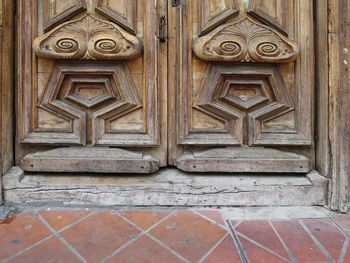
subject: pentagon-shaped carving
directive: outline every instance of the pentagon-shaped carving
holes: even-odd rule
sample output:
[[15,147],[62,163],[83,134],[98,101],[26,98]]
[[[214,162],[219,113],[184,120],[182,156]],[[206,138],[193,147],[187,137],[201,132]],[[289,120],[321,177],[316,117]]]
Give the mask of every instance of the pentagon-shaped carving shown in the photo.
[[231,23],[224,24],[207,35],[200,37],[194,41],[193,51],[199,58],[208,61],[250,62],[271,63],[289,63],[296,60],[300,52],[298,44],[285,36],[278,31],[263,24],[255,19],[248,16]]
[[258,80],[248,79],[243,81],[238,79],[226,79],[222,91],[220,98],[233,104],[240,108],[247,110],[259,104],[268,100],[267,95],[265,90],[266,83],[262,80]]
[[[195,107],[211,113],[225,120],[234,138],[238,138],[242,145],[246,133],[248,137],[249,143],[253,145],[253,140],[256,136],[255,131],[255,127],[268,118],[281,115],[293,109],[292,103],[286,90],[284,82],[278,69],[272,66],[242,66],[222,65],[213,65],[195,103]],[[246,127],[251,133],[244,131]]]
[[127,32],[119,26],[113,23],[100,19],[89,14],[87,14],[81,18],[61,24],[52,30],[34,40],[33,45],[33,49],[37,56],[48,59],[72,59],[76,60],[80,59],[89,60],[128,60],[133,59],[141,54],[143,47],[142,42],[135,36]]
[[66,94],[64,98],[65,100],[69,100],[74,103],[87,108],[91,108],[99,105],[103,103],[116,97],[115,91],[118,90],[115,86],[115,82],[111,76],[95,76],[90,74],[85,76],[74,77],[74,75],[66,75],[67,81],[69,86]]
[[[71,63],[63,62],[65,63],[58,63],[52,73],[47,86],[42,95],[39,101],[39,107],[49,111],[72,121],[74,137],[79,138],[79,144],[86,144],[88,134],[92,134],[90,139],[92,144],[97,143],[96,126],[100,118],[103,119],[105,115],[122,117],[125,114],[142,106],[137,94],[136,88],[131,78],[129,71],[124,63],[95,63],[91,64]],[[86,126],[91,125],[91,127]]]

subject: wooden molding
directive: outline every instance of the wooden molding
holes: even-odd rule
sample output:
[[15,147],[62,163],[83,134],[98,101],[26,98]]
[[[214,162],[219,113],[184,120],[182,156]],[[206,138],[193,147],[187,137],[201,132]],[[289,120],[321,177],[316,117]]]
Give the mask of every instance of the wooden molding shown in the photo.
[[349,67],[350,59],[349,55],[350,51],[350,32],[349,27],[350,19],[349,0],[331,0],[328,7],[329,13],[329,62],[329,132],[330,156],[331,160],[329,174],[332,179],[330,187],[330,207],[335,210],[339,210],[343,212],[347,212],[350,206],[350,132],[350,78]]
[[219,27],[209,34],[201,37],[195,40],[193,48],[194,53],[200,58],[207,61],[249,62],[276,63],[289,63],[295,61],[298,57],[300,52],[298,44],[274,29],[259,22],[255,19],[248,16],[235,22],[229,23]]
[[101,60],[129,60],[134,59],[141,54],[143,47],[142,42],[136,37],[127,32],[119,26],[113,23],[100,19],[89,14],[85,14],[82,18],[64,23],[60,25],[43,35],[35,39],[33,45],[33,49],[37,56],[41,58],[52,59],[70,59]]
[[42,0],[43,8],[43,23],[44,31],[47,32],[56,26],[70,19],[76,15],[86,10],[86,5],[85,0],[65,0],[65,4],[59,3],[63,0]]

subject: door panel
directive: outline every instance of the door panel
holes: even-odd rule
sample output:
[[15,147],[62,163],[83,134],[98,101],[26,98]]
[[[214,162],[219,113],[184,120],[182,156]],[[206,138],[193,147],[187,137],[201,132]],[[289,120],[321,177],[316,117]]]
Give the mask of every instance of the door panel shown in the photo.
[[[28,1],[20,0],[19,52],[19,86],[18,95],[19,127],[18,131],[20,143],[37,145],[44,151],[50,149],[50,153],[29,154],[21,161],[24,169],[34,171],[48,171],[40,163],[46,156],[63,160],[61,166],[67,165],[65,171],[85,171],[83,163],[79,168],[68,165],[72,160],[66,161],[65,154],[75,160],[81,158],[90,158],[98,160],[103,157],[117,161],[130,159],[134,163],[140,160],[140,167],[134,169],[130,168],[119,171],[116,165],[107,172],[139,172],[146,158],[151,163],[152,169],[143,172],[152,172],[156,169],[154,163],[166,166],[166,144],[161,139],[161,129],[166,130],[166,125],[160,127],[161,108],[166,108],[166,101],[161,105],[162,96],[166,96],[166,91],[159,92],[163,72],[160,65],[165,59],[162,55],[164,48],[160,47],[158,37],[158,27],[159,15],[164,5],[162,1],[86,0],[69,0],[65,1],[39,0]],[[108,147],[128,147],[132,152],[115,149],[113,155]],[[27,152],[25,146],[17,146],[22,156]],[[68,148],[51,150],[52,146],[75,146]]]
[[293,0],[249,1],[183,0],[172,16],[178,29],[174,44],[178,41],[176,63],[178,67],[177,84],[174,94],[175,98],[173,102],[177,109],[177,119],[175,144],[177,149],[171,152],[169,157],[179,168],[188,171],[259,172],[309,172],[312,167],[313,144],[313,56],[312,1]]

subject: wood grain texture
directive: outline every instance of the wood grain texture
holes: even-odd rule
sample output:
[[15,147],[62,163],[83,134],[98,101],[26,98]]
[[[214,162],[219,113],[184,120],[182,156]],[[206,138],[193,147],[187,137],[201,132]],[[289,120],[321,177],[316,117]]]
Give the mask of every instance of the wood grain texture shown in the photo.
[[[166,109],[167,102],[164,98],[167,94],[165,87],[166,66],[165,45],[160,45],[157,37],[159,17],[164,13],[164,1],[132,1],[132,5],[125,1],[86,1],[86,9],[66,17],[64,11],[80,1],[58,2],[48,11],[43,10],[43,0],[25,1],[19,0],[19,24],[24,26],[18,28],[19,71],[18,108],[19,113],[18,132],[20,143],[36,145],[36,149],[46,150],[48,145],[62,146],[73,145],[132,147],[135,152],[145,152],[161,162],[162,166],[166,165]],[[61,18],[50,31],[44,32],[44,22],[41,16],[45,12],[54,13]],[[28,147],[20,144],[16,146],[19,159],[28,153]],[[99,8],[108,8],[123,19],[117,19]]]
[[63,1],[59,0],[42,0],[43,20],[43,27],[45,32],[50,30],[59,24],[64,22],[68,20],[86,9],[86,5],[85,0],[67,0]]
[[[176,78],[176,89],[173,93],[173,107],[176,111],[176,124],[171,132],[172,140],[169,144],[172,149],[170,160],[179,159],[183,152],[193,152],[200,149],[234,146],[238,147],[267,146],[273,147],[290,146],[298,152],[297,146],[305,147],[299,153],[311,157],[309,161],[313,161],[314,103],[314,79],[313,60],[314,56],[313,39],[313,7],[311,1],[274,1],[251,1],[249,6],[246,1],[238,1],[239,13],[221,21],[204,34],[201,33],[201,22],[203,2],[199,1],[181,1],[181,5],[174,10],[170,18],[171,26],[177,28],[174,43],[178,51],[171,59],[174,63],[172,76]],[[221,1],[212,1],[213,6]]]
[[136,17],[137,5],[137,1],[119,0],[98,0],[96,8],[96,11],[108,17],[112,20],[132,33],[136,34]]
[[71,59],[98,60],[129,60],[137,58],[141,54],[143,47],[142,42],[136,37],[127,32],[116,24],[98,18],[89,14],[87,14],[81,18],[61,24],[45,34],[35,39],[33,45],[33,49],[37,56],[41,58],[52,59],[63,59],[67,60]]
[[315,74],[316,80],[316,124],[315,131],[316,141],[315,139],[316,147],[316,166],[318,171],[325,176],[331,176],[329,172],[330,170],[331,160],[329,138],[329,67],[324,65],[329,65],[329,34],[328,25],[329,21],[328,12],[328,1],[319,1],[316,6],[316,16],[317,20],[316,35],[316,70]]
[[159,162],[154,157],[140,153],[131,152],[126,150],[107,148],[71,148],[60,148],[44,152],[39,152],[25,156],[21,161],[21,166],[24,171],[34,172],[33,171],[62,173],[75,171],[79,173],[83,172],[90,173],[131,173],[135,174],[142,173],[146,174],[156,172],[159,168]]
[[339,210],[343,212],[347,212],[349,208],[349,204],[350,194],[349,190],[350,186],[350,102],[350,94],[349,53],[349,49],[350,33],[348,25],[350,21],[349,11],[350,12],[349,1],[343,0],[333,0],[329,2],[328,9],[330,13],[329,20],[329,85],[330,89],[329,98],[329,137],[331,157],[330,168],[330,174],[332,178],[330,193],[330,207],[335,210]]
[[198,152],[186,153],[176,160],[177,167],[184,171],[191,172],[222,172],[253,173],[307,173],[311,171],[312,167],[310,161],[304,156],[293,153],[280,151],[279,150],[264,148],[246,148],[242,149],[238,148],[221,148],[217,149],[212,149]]
[[12,122],[14,114],[13,110],[14,92],[13,65],[14,67],[14,1],[8,0],[2,0],[0,6],[0,89],[1,93],[0,98],[0,159],[0,206],[3,202],[2,195],[2,177],[14,164],[13,155],[14,134]]
[[4,178],[4,192],[6,200],[10,203],[23,204],[57,206],[77,205],[82,206],[192,206],[221,206],[225,207],[240,206],[290,206],[322,206],[326,204],[328,179],[313,171],[305,176],[268,176],[244,175],[227,176],[216,173],[201,176],[197,175],[187,174],[176,169],[164,169],[151,176],[132,176],[128,175],[112,176],[90,176],[78,175],[72,176],[31,174],[27,176],[16,166]]
[[207,61],[251,62],[278,63],[289,63],[295,61],[299,55],[299,47],[297,43],[269,27],[262,24],[248,16],[237,21],[220,26],[207,35],[202,36],[194,40],[193,52],[200,58]]

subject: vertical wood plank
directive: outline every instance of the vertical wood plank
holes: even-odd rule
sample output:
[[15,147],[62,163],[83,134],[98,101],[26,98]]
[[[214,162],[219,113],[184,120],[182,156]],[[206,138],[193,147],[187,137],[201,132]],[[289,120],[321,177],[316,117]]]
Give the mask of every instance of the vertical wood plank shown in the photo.
[[328,9],[329,15],[329,59],[329,85],[330,89],[329,98],[329,138],[331,158],[330,163],[330,175],[332,176],[330,190],[330,207],[335,210],[346,212],[349,208],[350,157],[350,104],[349,65],[349,24],[350,20],[349,13],[350,0],[330,0]]
[[315,136],[316,144],[316,166],[318,171],[324,175],[328,175],[330,155],[329,149],[328,132],[328,95],[329,91],[328,86],[328,66],[324,66],[329,64],[327,51],[329,47],[328,42],[328,18],[327,14],[328,10],[328,1],[318,1],[315,7],[316,9],[316,18],[317,22],[316,31],[316,96],[316,132]]
[[[0,122],[1,124],[0,128],[1,142],[0,140],[1,168],[0,174],[2,175],[8,171],[13,165],[13,142],[14,138],[13,133],[13,92],[14,88],[13,77],[13,63],[14,58],[13,54],[14,38],[14,18],[13,16],[14,0],[2,0],[0,6],[0,47],[1,45],[0,54],[0,81],[1,85]],[[0,205],[2,201],[2,195],[0,191]],[[2,190],[1,183],[1,179],[0,182],[0,189]]]

